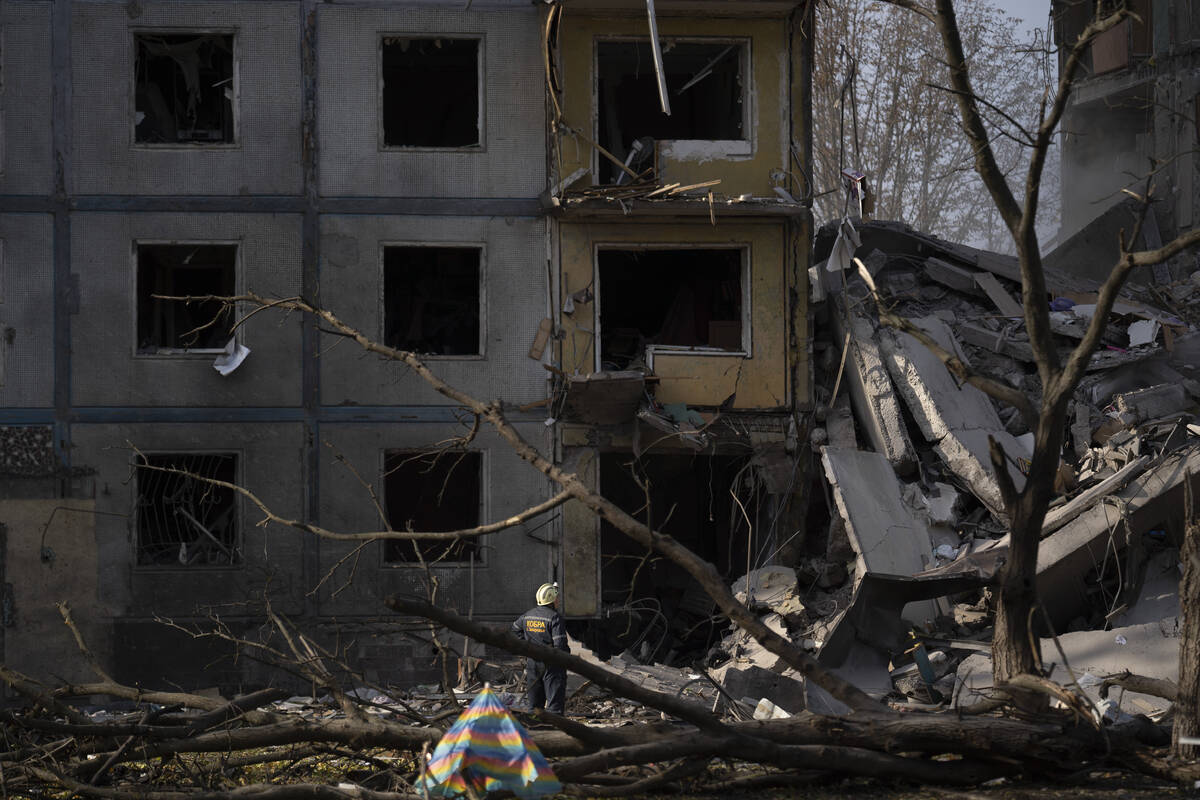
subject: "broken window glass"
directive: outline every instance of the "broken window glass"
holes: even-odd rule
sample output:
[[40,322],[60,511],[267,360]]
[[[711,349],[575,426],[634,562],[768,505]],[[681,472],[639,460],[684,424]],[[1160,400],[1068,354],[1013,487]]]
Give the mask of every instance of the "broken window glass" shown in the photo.
[[[746,138],[743,66],[746,49],[745,43],[664,41],[662,58],[671,111],[670,116],[663,113],[658,93],[657,77],[650,41],[606,41],[597,41],[597,88],[599,143],[624,162],[629,158],[634,142],[640,139],[661,140],[742,140]],[[614,182],[620,170],[604,158],[600,163],[602,182]],[[632,158],[648,160],[653,154],[649,148],[642,148]],[[636,173],[645,168],[631,165]]]
[[382,42],[382,118],[384,147],[465,148],[481,145],[481,121],[479,64],[480,40],[468,38],[425,38],[388,36]]
[[[445,452],[438,454],[403,451],[389,451],[385,453],[384,498],[387,516],[392,529],[401,531],[440,532],[473,528],[480,524],[482,458],[478,452]],[[480,559],[476,539],[452,540],[385,540],[384,559],[388,563],[463,562]]]
[[[235,490],[196,479],[192,475],[233,484],[237,482],[237,455],[230,453],[169,453],[139,456],[136,485],[137,564],[145,566],[229,566],[242,561],[238,542],[238,516]],[[179,472],[165,472],[161,469],[171,469]]]
[[158,300],[153,296],[229,296],[235,294],[237,246],[218,244],[137,244],[137,329],[139,353],[177,352],[183,350],[222,350],[230,337],[229,325],[223,318],[223,304],[216,300],[194,301]]
[[135,35],[135,142],[149,144],[221,144],[234,142],[234,99],[233,34],[215,33],[179,34],[143,33]]
[[384,250],[384,341],[388,346],[433,355],[480,355],[480,266],[482,250],[478,247],[387,246]]
[[623,370],[639,365],[649,344],[737,351],[743,351],[742,265],[744,252],[741,248],[675,249],[600,249],[598,255],[601,362],[603,370]]

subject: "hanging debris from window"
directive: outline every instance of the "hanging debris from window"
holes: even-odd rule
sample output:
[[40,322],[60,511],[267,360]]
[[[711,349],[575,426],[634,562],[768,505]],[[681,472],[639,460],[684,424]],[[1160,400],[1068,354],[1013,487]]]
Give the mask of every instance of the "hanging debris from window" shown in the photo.
[[234,142],[234,97],[233,34],[140,34],[136,36],[135,83],[135,142],[150,144],[217,144]]

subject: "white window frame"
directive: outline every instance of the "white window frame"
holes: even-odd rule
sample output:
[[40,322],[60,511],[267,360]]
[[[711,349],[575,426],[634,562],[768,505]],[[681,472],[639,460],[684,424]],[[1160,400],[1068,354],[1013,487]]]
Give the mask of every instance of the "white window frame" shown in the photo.
[[[742,77],[742,139],[722,140],[694,139],[656,140],[659,155],[666,160],[686,161],[691,160],[690,152],[703,151],[706,158],[717,158],[733,160],[744,160],[754,157],[756,136],[754,128],[755,113],[752,107],[756,94],[753,89],[753,77],[752,38],[748,36],[729,37],[667,36],[659,35],[660,42],[681,43],[697,43],[719,45],[740,45],[740,73]],[[592,97],[592,135],[594,141],[600,142],[599,49],[600,42],[649,42],[649,36],[601,35],[593,38],[591,87]],[[600,176],[600,156],[598,152],[592,152],[592,175]],[[654,70],[652,62],[646,68]]]
[[741,254],[740,286],[741,290],[741,349],[736,351],[704,346],[653,344],[646,347],[646,366],[652,370],[655,354],[718,357],[751,358],[753,353],[751,290],[753,252],[751,242],[719,243],[689,242],[594,242],[592,254],[594,293],[592,328],[594,332],[594,372],[602,372],[601,343],[601,282],[599,256],[601,250],[631,251],[636,250],[738,250]]

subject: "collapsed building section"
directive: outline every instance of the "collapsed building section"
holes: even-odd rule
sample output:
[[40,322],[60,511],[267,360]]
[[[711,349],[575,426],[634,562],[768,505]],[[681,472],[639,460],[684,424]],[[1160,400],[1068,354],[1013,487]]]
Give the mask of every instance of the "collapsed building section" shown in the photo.
[[[718,20],[683,3],[604,3],[572,2],[565,13],[549,15],[547,53],[553,112],[552,190],[541,198],[553,222],[555,280],[551,353],[554,397],[549,414],[559,429],[563,463],[630,514],[696,551],[728,580],[802,549],[805,537],[794,535],[808,514],[811,475],[806,456],[809,384],[805,276],[811,232],[808,207],[794,199],[806,190],[785,168],[798,157],[788,142],[808,128],[801,85],[789,86],[782,62],[799,70],[809,43],[801,31],[808,15],[800,3],[744,4]],[[563,607],[594,650],[633,662],[689,663],[705,659],[723,634],[711,600],[681,568],[570,504],[563,511]]]

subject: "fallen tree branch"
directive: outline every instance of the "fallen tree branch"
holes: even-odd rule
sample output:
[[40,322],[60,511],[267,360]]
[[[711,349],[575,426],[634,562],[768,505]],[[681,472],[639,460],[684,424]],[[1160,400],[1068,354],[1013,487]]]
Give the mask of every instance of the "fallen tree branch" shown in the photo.
[[1117,687],[1129,691],[1156,696],[1174,702],[1178,700],[1179,689],[1176,683],[1168,679],[1154,678],[1138,675],[1125,670],[1125,672],[1104,678],[1100,686],[1099,693],[1102,698],[1107,698],[1111,687]]
[[654,691],[601,667],[553,647],[540,645],[474,621],[416,598],[391,594],[384,603],[394,611],[429,619],[457,633],[469,636],[473,639],[515,654],[534,658],[548,665],[565,668],[623,696],[670,714],[695,725],[701,729],[724,735],[729,735],[728,728],[705,708],[697,704],[679,699],[672,695]]
[[[206,295],[162,298],[186,302],[218,301],[228,304],[251,303],[257,306],[272,304],[279,308],[311,314],[341,335],[353,339],[366,351],[405,365],[439,393],[487,421],[518,456],[563,488],[564,492],[636,542],[664,554],[693,577],[727,617],[747,632],[765,648],[852,709],[878,711],[881,707],[877,701],[845,679],[820,666],[812,655],[771,629],[734,598],[716,568],[673,538],[649,527],[589,487],[574,474],[565,472],[526,441],[506,418],[499,402],[485,403],[445,382],[431,371],[416,353],[389,347],[373,340],[327,311],[302,300],[269,300],[253,293],[234,296]],[[316,533],[318,529],[309,523],[292,521],[291,528]]]

